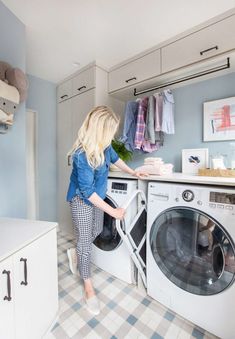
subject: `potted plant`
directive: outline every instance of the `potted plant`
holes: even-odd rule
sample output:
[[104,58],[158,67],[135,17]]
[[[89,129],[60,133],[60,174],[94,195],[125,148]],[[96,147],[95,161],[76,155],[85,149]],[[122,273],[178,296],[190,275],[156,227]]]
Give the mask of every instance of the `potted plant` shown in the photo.
[[[130,161],[132,159],[133,153],[130,151],[126,149],[125,144],[120,141],[116,139],[113,139],[112,142],[112,146],[113,148],[116,152],[120,158],[121,159],[126,162]],[[113,171],[119,171],[118,167],[112,164],[110,167],[110,170]]]

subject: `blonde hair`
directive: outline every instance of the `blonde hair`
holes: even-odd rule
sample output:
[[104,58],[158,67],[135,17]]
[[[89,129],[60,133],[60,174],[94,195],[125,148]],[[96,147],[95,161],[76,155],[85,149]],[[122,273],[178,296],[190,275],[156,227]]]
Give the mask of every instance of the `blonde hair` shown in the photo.
[[88,114],[81,127],[78,131],[78,136],[71,150],[68,154],[71,155],[79,149],[83,150],[86,154],[87,160],[91,167],[96,168],[104,163],[104,150],[110,145],[113,138],[117,130],[119,123],[119,119],[113,111],[112,109],[106,106],[97,106],[91,110]]

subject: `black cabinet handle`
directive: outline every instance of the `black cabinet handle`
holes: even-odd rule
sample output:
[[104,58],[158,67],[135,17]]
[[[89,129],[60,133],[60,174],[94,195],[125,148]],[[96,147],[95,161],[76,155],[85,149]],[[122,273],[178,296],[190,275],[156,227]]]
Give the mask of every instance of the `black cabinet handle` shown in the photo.
[[210,48],[202,51],[201,50],[200,55],[204,55],[203,54],[208,52],[214,49],[217,50],[218,50],[218,46],[217,45],[215,46]]
[[76,90],[81,91],[82,89],[86,89],[86,88],[85,84],[84,86],[82,86]]
[[2,273],[2,274],[6,274],[7,276],[7,290],[8,296],[5,296],[3,300],[11,301],[12,297],[11,299],[11,284],[10,275],[10,271],[8,271],[4,270]]
[[68,161],[68,166],[71,166],[71,155],[68,155],[67,159]]
[[64,95],[63,95],[59,98],[63,99],[69,96],[66,94]]
[[137,78],[135,77],[133,77],[124,81],[127,83],[133,80],[137,80]]
[[21,258],[20,261],[23,262],[24,262],[24,281],[21,281],[21,285],[26,285],[24,286],[28,285],[27,278],[27,259],[25,258]]

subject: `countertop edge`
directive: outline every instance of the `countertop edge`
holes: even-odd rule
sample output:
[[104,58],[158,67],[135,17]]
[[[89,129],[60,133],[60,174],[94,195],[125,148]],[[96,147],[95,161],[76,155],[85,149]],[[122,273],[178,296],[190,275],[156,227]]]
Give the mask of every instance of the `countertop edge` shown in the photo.
[[[40,221],[31,220],[34,222],[41,223],[39,222],[43,223],[44,226],[47,226],[44,229],[38,230],[37,234],[32,235],[26,240],[20,243],[20,244],[6,252],[2,255],[0,257],[0,262],[1,262],[13,255],[39,238],[45,235],[56,228],[58,224],[59,223],[54,222]],[[24,219],[11,218],[5,218],[1,217],[0,220],[0,222],[9,221],[14,221],[21,220],[21,222],[24,221]],[[30,222],[30,220],[25,220],[27,222]]]

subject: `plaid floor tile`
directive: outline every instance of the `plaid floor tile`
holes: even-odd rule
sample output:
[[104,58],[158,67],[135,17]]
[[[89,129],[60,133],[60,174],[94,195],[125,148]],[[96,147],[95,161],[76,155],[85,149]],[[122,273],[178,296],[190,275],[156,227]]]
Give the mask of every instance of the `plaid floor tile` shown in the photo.
[[82,283],[78,275],[72,275],[69,269],[66,250],[74,245],[72,240],[69,236],[58,233],[58,263],[59,285],[59,296],[60,312],[58,321],[54,326],[47,339],[85,339],[125,339],[187,339],[191,338],[202,339],[215,339],[216,337],[195,326],[191,323],[180,317],[140,291],[135,286],[129,285],[119,280],[98,268],[94,266],[92,268],[92,273],[94,285],[101,304],[101,313],[97,316],[92,316],[86,309],[82,296],[83,290]]

